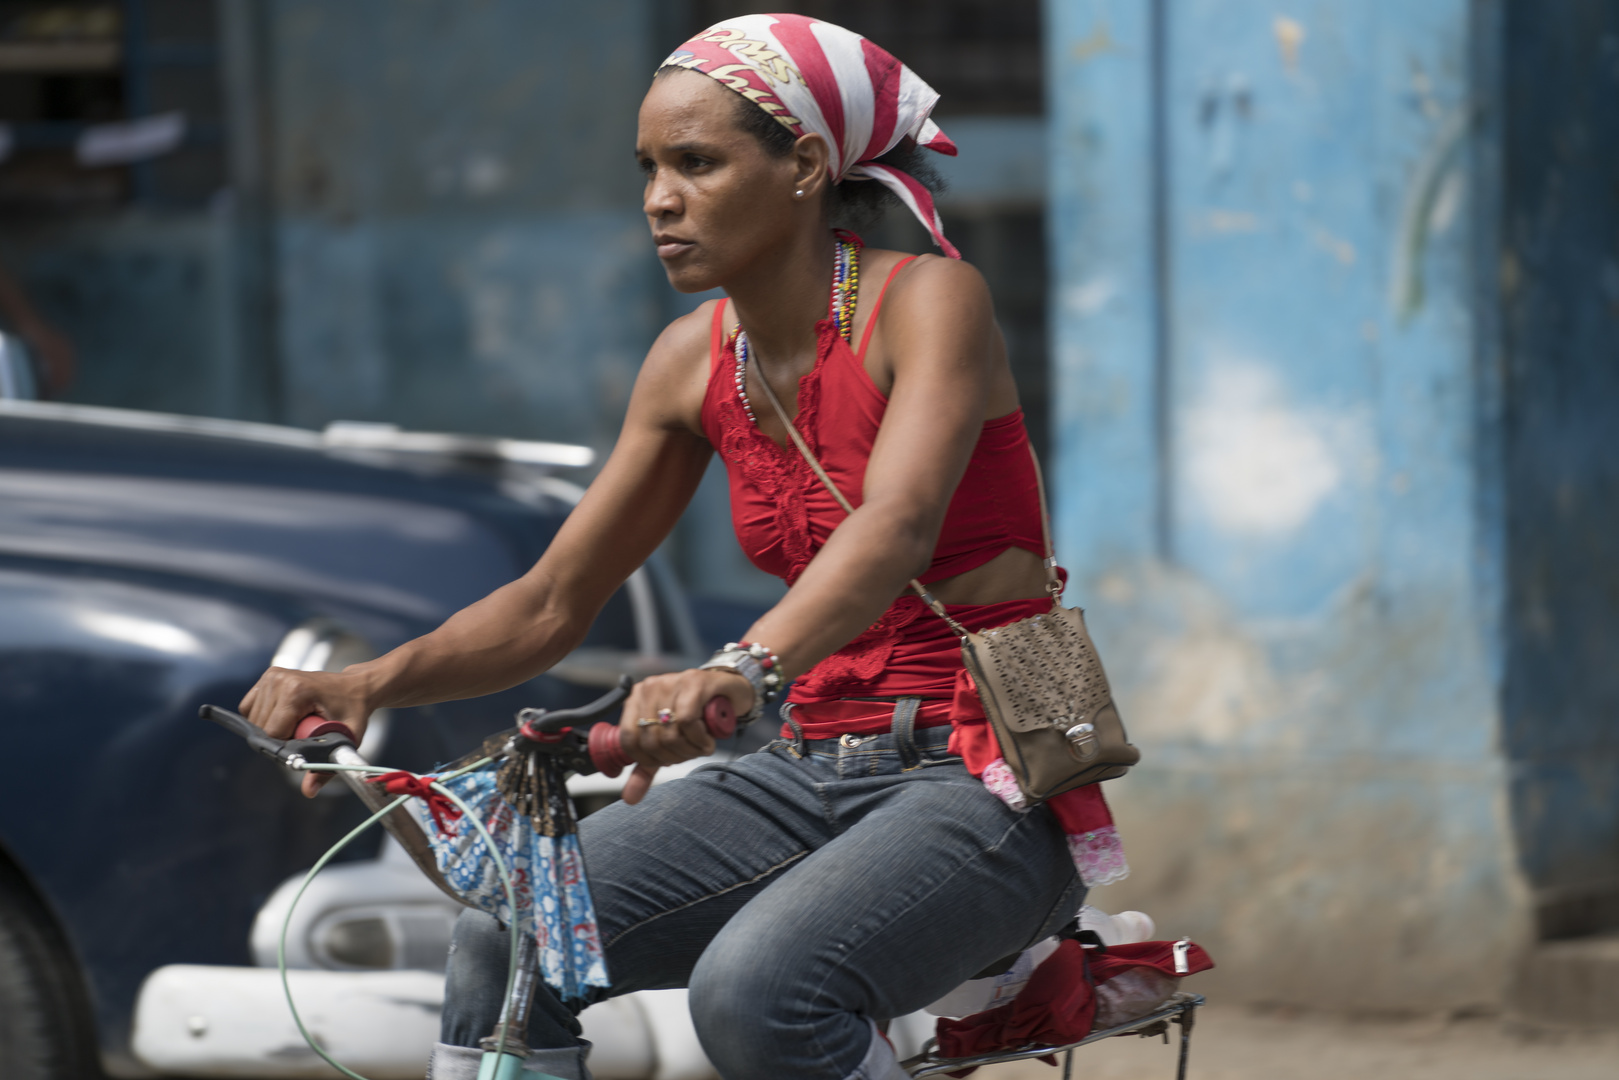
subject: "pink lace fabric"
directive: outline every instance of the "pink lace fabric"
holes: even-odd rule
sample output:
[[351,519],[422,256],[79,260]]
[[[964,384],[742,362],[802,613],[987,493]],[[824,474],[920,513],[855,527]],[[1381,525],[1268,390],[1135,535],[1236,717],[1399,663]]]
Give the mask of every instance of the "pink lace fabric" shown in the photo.
[[1018,785],[1014,775],[1004,759],[997,758],[984,771],[981,777],[983,784],[1009,807],[1020,812],[1027,809],[1026,799]]
[[[1089,889],[1124,880],[1130,871],[1116,826],[1107,825],[1079,833],[1066,834],[1068,850],[1083,884]],[[1011,809],[1022,812],[1028,809],[1027,802],[1009,765],[1001,758],[997,758],[980,774],[983,785]]]
[[1070,853],[1082,882],[1089,888],[1095,888],[1122,880],[1128,876],[1129,870],[1122,843],[1115,827],[1110,825],[1081,834],[1068,834],[1067,840]]

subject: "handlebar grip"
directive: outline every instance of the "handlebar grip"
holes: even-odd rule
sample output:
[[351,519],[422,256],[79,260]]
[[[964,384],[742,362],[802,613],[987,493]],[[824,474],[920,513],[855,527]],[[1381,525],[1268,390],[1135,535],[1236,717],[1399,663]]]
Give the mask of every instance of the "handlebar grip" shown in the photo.
[[352,730],[346,724],[315,714],[310,714],[302,719],[296,727],[293,737],[296,740],[308,739],[331,733],[335,733],[344,736],[357,746],[359,741]]
[[[625,768],[633,763],[623,750],[622,733],[615,723],[599,723],[591,727],[588,746],[590,757],[601,773],[609,777],[617,777]],[[720,695],[709,700],[704,711],[704,723],[710,734],[717,739],[729,738],[736,730],[735,708],[727,697]]]
[[632,763],[622,748],[619,725],[609,722],[594,724],[590,730],[588,745],[589,755],[599,771],[609,777],[616,777]]
[[713,698],[706,705],[704,715],[705,725],[712,736],[717,739],[725,739],[735,734],[737,724],[734,707],[728,697],[721,695]]

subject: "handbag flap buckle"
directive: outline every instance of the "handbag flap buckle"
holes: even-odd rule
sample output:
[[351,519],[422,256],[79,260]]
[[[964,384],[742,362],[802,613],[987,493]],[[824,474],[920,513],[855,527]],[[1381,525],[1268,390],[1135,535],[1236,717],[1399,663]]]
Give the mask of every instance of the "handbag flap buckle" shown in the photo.
[[1096,735],[1094,724],[1084,721],[1083,714],[1078,717],[1060,717],[1052,725],[1062,731],[1068,741],[1073,755],[1081,761],[1087,761],[1098,755],[1100,748]]

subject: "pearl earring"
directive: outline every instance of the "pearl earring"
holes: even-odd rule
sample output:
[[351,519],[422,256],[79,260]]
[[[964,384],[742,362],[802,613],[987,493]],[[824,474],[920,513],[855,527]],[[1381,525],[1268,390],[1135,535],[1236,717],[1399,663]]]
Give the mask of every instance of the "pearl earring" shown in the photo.
[[799,189],[794,192],[796,198],[804,198],[804,191],[801,189]]

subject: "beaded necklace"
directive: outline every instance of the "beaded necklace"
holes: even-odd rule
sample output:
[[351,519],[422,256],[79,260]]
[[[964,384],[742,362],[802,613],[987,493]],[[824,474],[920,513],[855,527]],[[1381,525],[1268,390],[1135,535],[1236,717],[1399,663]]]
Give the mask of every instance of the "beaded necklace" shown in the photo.
[[[852,343],[852,323],[858,295],[858,274],[860,241],[851,234],[840,230],[835,233],[837,242],[832,289],[831,309],[836,328],[846,343]],[[745,391],[746,373],[750,350],[747,337],[739,322],[732,334],[735,362],[734,378],[738,397],[751,424],[757,427],[757,419]],[[765,377],[761,369],[761,378]]]

